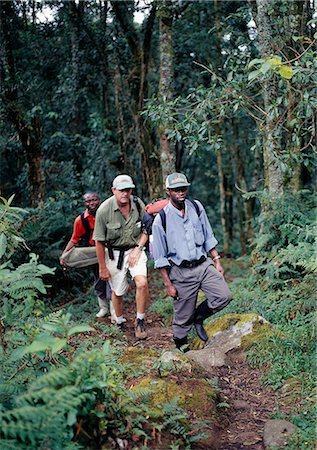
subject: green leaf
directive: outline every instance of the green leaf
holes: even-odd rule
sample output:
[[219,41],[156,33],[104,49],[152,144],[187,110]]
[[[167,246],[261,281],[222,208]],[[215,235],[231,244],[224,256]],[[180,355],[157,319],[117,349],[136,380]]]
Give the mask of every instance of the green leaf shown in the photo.
[[276,68],[276,70],[283,78],[287,79],[291,79],[293,74],[293,72],[292,67],[281,65],[283,66],[279,66],[281,67]]
[[263,63],[263,59],[259,59],[258,58],[251,60],[249,64],[247,65],[247,69],[249,69],[255,65],[257,64],[261,64]]
[[13,351],[10,357],[10,361],[18,361],[16,360],[20,359],[26,354],[25,347],[19,347]]
[[67,333],[67,336],[71,336],[78,333],[84,332],[95,331],[94,328],[90,327],[89,325],[81,324],[79,325],[77,325],[70,328]]
[[282,64],[282,60],[281,57],[277,56],[273,56],[275,57],[271,57],[267,59],[267,62],[273,66],[278,66]]
[[2,258],[6,251],[7,245],[7,239],[4,233],[1,233],[0,236],[0,258]]
[[258,77],[261,73],[261,71],[259,68],[258,70],[252,71],[248,76],[248,80],[251,81]]
[[55,338],[55,341],[50,347],[52,354],[58,353],[61,350],[67,345],[67,340],[65,339]]

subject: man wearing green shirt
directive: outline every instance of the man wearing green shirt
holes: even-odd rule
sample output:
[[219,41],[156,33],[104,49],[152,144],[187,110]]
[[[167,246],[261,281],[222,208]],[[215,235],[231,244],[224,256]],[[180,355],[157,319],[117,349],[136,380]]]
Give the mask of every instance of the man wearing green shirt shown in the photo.
[[145,312],[148,295],[147,268],[147,258],[144,247],[148,238],[147,234],[143,232],[141,222],[144,212],[144,205],[139,198],[135,202],[132,196],[132,190],[135,186],[131,177],[127,175],[119,175],[113,180],[112,189],[113,195],[102,203],[97,211],[93,238],[96,244],[96,251],[98,259],[100,280],[109,281],[112,291],[112,300],[117,319],[117,325],[121,328],[125,320],[123,316],[123,297],[129,288],[127,276],[129,272],[136,285],[136,303],[137,315],[135,323],[135,334],[138,339],[145,339],[147,335],[145,328]]

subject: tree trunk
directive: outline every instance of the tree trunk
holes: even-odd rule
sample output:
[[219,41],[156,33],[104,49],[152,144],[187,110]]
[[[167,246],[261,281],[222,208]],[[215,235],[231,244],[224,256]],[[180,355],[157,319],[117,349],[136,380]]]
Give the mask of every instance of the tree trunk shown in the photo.
[[[159,41],[160,49],[160,78],[158,95],[161,102],[169,102],[173,97],[173,84],[174,76],[173,53],[172,33],[173,19],[173,3],[169,0],[161,0],[159,7],[160,25],[160,37]],[[168,137],[167,132],[168,124],[161,124],[158,129],[160,144],[160,158],[162,170],[162,187],[164,186],[165,180],[167,175],[175,171],[175,166],[176,158],[174,145]]]
[[224,176],[223,167],[222,152],[220,147],[217,152],[217,157],[218,179],[219,186],[220,202],[220,210],[221,222],[223,230],[223,252],[228,255],[229,252],[229,228],[227,219],[226,208],[226,194]]
[[80,93],[82,87],[81,84],[81,60],[80,53],[81,31],[81,23],[82,21],[81,16],[84,11],[84,2],[80,1],[77,5],[75,0],[72,0],[67,3],[69,13],[71,40],[71,68],[72,74],[71,78],[72,82],[72,87],[70,92],[72,107],[71,113],[72,133],[77,134],[81,134],[82,130],[83,116],[82,118],[83,104],[83,97]]
[[119,2],[112,0],[111,5],[116,18],[127,40],[132,55],[128,81],[131,98],[131,105],[129,105],[132,113],[135,131],[135,141],[134,145],[139,148],[142,165],[143,179],[144,189],[142,194],[154,198],[161,194],[161,173],[160,162],[155,143],[155,137],[148,128],[140,114],[141,113],[148,90],[148,82],[147,78],[149,62],[149,57],[153,30],[156,13],[156,2],[153,2],[150,13],[146,21],[143,42],[141,43],[137,32],[133,23],[133,10],[131,2]]
[[[275,197],[283,194],[283,175],[279,158],[279,152],[281,144],[281,127],[277,110],[275,106],[278,95],[277,92],[277,80],[274,75],[265,81],[264,86],[264,103],[266,114],[263,142],[265,184],[270,194]],[[274,11],[274,0],[257,0],[257,6],[258,10],[257,19],[260,50],[263,59],[275,53],[272,44],[273,40],[272,31],[273,24],[270,19],[269,11]]]

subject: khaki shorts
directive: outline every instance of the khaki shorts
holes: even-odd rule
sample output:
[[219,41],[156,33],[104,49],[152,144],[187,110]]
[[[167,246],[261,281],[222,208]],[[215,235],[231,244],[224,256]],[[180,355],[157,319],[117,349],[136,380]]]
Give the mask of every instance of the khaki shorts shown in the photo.
[[133,249],[130,249],[125,252],[123,264],[121,270],[117,269],[117,264],[120,252],[118,250],[114,250],[114,260],[110,260],[107,249],[106,250],[106,265],[110,272],[111,276],[109,283],[112,289],[117,296],[122,296],[128,291],[129,285],[127,275],[129,271],[132,278],[139,275],[147,276],[147,256],[145,252],[146,251],[142,251],[139,259],[136,265],[132,267],[128,267],[128,259],[129,255]]

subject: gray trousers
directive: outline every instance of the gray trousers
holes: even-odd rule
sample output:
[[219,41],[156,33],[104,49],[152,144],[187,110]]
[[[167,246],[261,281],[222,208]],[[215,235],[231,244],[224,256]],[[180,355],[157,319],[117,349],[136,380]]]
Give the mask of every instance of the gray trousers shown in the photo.
[[99,269],[98,265],[94,265],[93,267],[94,281],[94,289],[98,299],[98,303],[100,308],[103,309],[109,309],[109,304],[111,300],[111,297],[112,293],[110,285],[108,281],[104,281],[99,278]]
[[232,299],[232,295],[223,277],[214,266],[211,259],[207,258],[205,262],[198,266],[193,268],[183,268],[176,266],[172,266],[169,273],[169,277],[178,292],[178,298],[174,300],[174,310],[173,331],[174,337],[179,339],[184,338],[188,334],[192,327],[193,323],[199,289],[201,289],[205,295],[209,306],[217,312],[227,306]]

